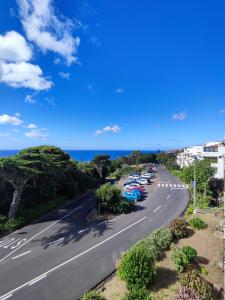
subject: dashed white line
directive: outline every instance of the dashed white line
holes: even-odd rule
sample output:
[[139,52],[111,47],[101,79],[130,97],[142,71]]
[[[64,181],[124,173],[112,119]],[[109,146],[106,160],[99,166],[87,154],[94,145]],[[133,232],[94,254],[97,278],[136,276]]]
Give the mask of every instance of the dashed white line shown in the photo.
[[174,187],[176,187],[176,184],[174,184]]
[[88,249],[83,252],[60,264],[44,273],[33,279],[28,282],[27,282],[11,291],[1,296],[0,295],[0,300],[4,300],[8,298],[5,297],[10,297],[11,294],[19,290],[33,282],[40,278],[42,278],[41,279],[45,277],[50,273],[56,270],[73,261],[87,253],[100,246],[108,241],[112,239],[123,232],[131,228],[141,222],[147,218],[147,216],[144,217],[132,224],[128,226],[116,233]]
[[168,200],[169,199],[171,195],[169,194],[166,199]]
[[172,187],[172,184],[170,184],[170,187]]
[[83,229],[77,232],[79,233],[79,234],[89,230],[89,228],[84,228],[86,229]]
[[153,214],[154,213],[160,209],[161,207],[161,205],[159,206],[155,209],[153,210]]
[[80,206],[75,208],[68,213],[60,219],[54,222],[39,232],[35,235],[30,238],[14,250],[9,253],[4,257],[0,260],[0,263],[19,249],[31,241],[42,233],[44,232],[53,226],[58,223],[65,218],[70,215],[75,211],[82,207],[84,204]]
[[47,274],[43,274],[45,275],[42,275],[29,282],[29,286],[30,286],[36,283],[44,278],[48,277],[47,276]]
[[166,187],[168,187],[168,184],[166,184]]
[[31,252],[31,250],[28,251],[23,253],[16,256],[12,257],[12,260],[16,259],[25,255]]
[[164,187],[164,184],[161,184],[162,187]]
[[99,223],[98,222],[97,226],[101,226],[100,225],[105,223],[107,221],[103,221]]

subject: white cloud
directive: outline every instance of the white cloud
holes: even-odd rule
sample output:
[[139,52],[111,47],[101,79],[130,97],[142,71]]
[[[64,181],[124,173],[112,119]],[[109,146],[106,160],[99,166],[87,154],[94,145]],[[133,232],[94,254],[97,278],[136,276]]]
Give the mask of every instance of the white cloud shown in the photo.
[[6,63],[2,61],[1,63],[0,61],[0,82],[2,82],[10,86],[15,88],[20,87],[28,88],[36,90],[45,90],[51,88],[53,84],[50,80],[45,79],[42,75],[42,71],[38,65],[34,65],[23,61],[16,63]]
[[96,136],[107,133],[108,132],[116,133],[120,132],[122,128],[117,125],[112,125],[114,126],[105,126],[104,128],[96,130],[95,132],[95,136]]
[[115,91],[117,94],[121,94],[125,92],[125,89],[121,88],[117,88],[116,90],[115,88]]
[[59,72],[59,76],[64,79],[70,79],[70,73],[68,72]]
[[20,131],[17,129],[12,129],[11,131],[15,133],[18,133]]
[[179,113],[175,113],[172,115],[172,119],[174,120],[183,121],[186,117],[186,113],[185,112],[181,112]]
[[48,137],[49,133],[48,133],[46,128],[41,128],[43,129],[34,129],[25,133],[25,136],[28,138],[37,138],[46,139]]
[[12,62],[29,61],[32,57],[32,50],[23,36],[15,31],[8,31],[4,36],[0,34],[0,60],[8,61]]
[[29,95],[31,94],[27,95],[26,96],[24,101],[27,103],[32,104],[38,103],[37,102],[34,98],[33,99],[34,95]]
[[72,33],[73,25],[72,21],[62,16],[60,20],[58,16],[56,16],[52,0],[17,0],[19,7],[20,15],[21,19],[26,35],[29,40],[33,42],[44,52],[49,50],[54,52],[64,57],[68,64],[79,61],[77,60],[79,59],[75,56],[80,43],[80,37],[73,37]]
[[15,116],[11,116],[7,114],[2,114],[4,115],[0,115],[0,124],[5,125],[9,124],[10,125],[18,126],[22,124],[23,122],[19,117]]
[[8,132],[0,132],[0,137],[6,137],[10,136],[10,133]]
[[53,96],[48,96],[50,97],[46,97],[45,99],[50,105],[55,106],[55,97]]
[[37,128],[37,125],[33,123],[30,123],[26,128],[30,129],[34,129]]

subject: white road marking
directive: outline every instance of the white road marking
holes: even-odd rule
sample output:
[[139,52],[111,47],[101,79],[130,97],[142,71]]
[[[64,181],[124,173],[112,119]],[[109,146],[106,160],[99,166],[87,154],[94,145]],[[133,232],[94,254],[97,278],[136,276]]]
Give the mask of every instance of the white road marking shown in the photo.
[[59,239],[58,239],[49,243],[49,245],[51,245],[64,240],[65,238],[64,237]]
[[174,184],[174,187],[176,187],[176,184]]
[[98,222],[97,226],[101,226],[100,225],[105,223],[107,221],[103,221],[99,223]]
[[31,252],[31,250],[28,251],[23,253],[16,256],[12,257],[12,260],[16,259],[27,254]]
[[170,187],[172,187],[172,184],[170,184]]
[[185,188],[179,187],[181,188],[178,187],[174,187],[176,188],[171,188],[171,190],[187,190],[186,186]]
[[10,295],[9,293],[6,297],[2,298],[1,299],[1,300],[5,300],[11,297],[12,297],[12,292]]
[[3,246],[8,244],[15,240],[15,238],[7,238],[3,240],[0,242],[0,247],[4,247]]
[[162,187],[164,187],[164,184],[161,184]]
[[169,199],[171,195],[169,194],[166,199],[168,200]]
[[48,277],[47,276],[47,274],[43,274],[45,275],[42,275],[37,278],[36,278],[30,282],[29,281],[29,286],[30,286],[36,283],[44,278]]
[[158,184],[158,187],[160,187],[160,184]]
[[26,239],[25,237],[24,239],[20,239],[17,243],[16,245],[12,246],[11,245],[11,250],[15,249],[16,248],[24,241],[25,243]]
[[168,184],[166,184],[166,187],[168,187]]
[[180,187],[182,186],[178,184],[178,187]]
[[79,233],[79,234],[89,230],[89,228],[84,228],[86,229],[83,229],[77,232]]
[[19,249],[31,241],[42,233],[44,232],[53,226],[58,223],[65,218],[70,215],[75,211],[82,207],[82,205],[74,209],[60,219],[56,221],[55,221],[51,224],[33,236],[26,241],[16,249],[7,254],[7,255],[0,260],[0,263]]
[[51,269],[35,278],[25,283],[9,292],[1,296],[0,295],[0,300],[8,299],[4,297],[9,297],[9,295],[19,290],[28,285],[30,284],[28,283],[34,282],[36,279],[41,278],[41,280],[44,275],[45,277],[50,273],[51,273],[56,270],[73,261],[87,253],[98,247],[117,236],[118,235],[129,229],[146,219],[147,218],[146,216],[144,217],[132,224],[128,226],[116,233],[102,241],[88,249],[79,254],[64,262]]
[[154,213],[161,208],[161,205],[159,206],[155,209],[153,210],[153,214]]

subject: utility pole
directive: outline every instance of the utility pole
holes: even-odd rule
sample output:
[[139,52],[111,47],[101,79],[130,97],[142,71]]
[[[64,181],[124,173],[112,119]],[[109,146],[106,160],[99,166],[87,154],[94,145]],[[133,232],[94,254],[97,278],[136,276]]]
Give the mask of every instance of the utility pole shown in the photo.
[[196,157],[194,157],[194,180],[193,184],[194,192],[194,211],[193,211],[195,215],[196,211]]

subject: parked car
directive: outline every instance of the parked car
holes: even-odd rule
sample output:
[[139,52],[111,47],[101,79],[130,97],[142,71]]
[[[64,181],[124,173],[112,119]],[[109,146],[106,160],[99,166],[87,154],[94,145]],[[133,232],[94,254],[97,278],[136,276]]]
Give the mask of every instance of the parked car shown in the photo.
[[128,201],[132,202],[136,202],[140,199],[140,195],[137,195],[139,194],[132,192],[128,192],[126,191],[123,193],[123,197]]
[[142,185],[147,185],[148,184],[148,180],[145,178],[141,178],[138,180],[138,184],[139,183]]
[[124,189],[124,191],[126,191],[130,192],[135,191],[135,190],[140,192],[141,193],[141,197],[144,193],[144,190],[141,186],[137,187],[139,186],[135,187],[131,186],[126,186]]
[[131,174],[133,175],[129,175],[128,178],[131,179],[139,179],[140,177],[140,175],[136,174]]
[[146,173],[142,175],[141,174],[141,178],[145,178],[149,179],[153,176],[152,175],[151,173]]

